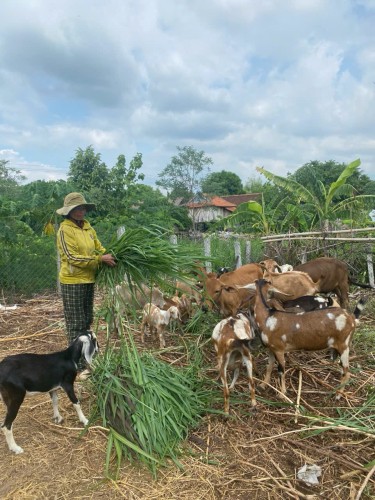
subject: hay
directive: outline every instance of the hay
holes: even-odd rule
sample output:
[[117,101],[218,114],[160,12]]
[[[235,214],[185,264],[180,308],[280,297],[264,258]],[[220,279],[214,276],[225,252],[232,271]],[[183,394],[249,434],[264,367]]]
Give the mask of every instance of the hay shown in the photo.
[[[60,395],[61,412],[65,419],[61,427],[52,423],[52,410],[48,394],[26,399],[14,424],[14,436],[26,452],[17,456],[9,452],[4,439],[0,434],[0,499],[105,499],[192,500],[241,499],[250,498],[255,500],[292,498],[369,499],[374,495],[374,436],[341,426],[310,437],[304,430],[308,424],[307,413],[321,417],[322,421],[313,423],[312,428],[324,428],[329,419],[337,417],[337,404],[332,396],[339,379],[339,368],[326,359],[324,353],[297,353],[289,356],[287,375],[288,397],[293,404],[283,406],[274,388],[267,388],[258,398],[258,409],[252,413],[248,405],[248,387],[243,377],[231,397],[232,416],[228,419],[218,414],[205,417],[199,427],[184,443],[185,452],[181,461],[185,469],[181,471],[172,464],[160,470],[157,481],[153,479],[147,468],[126,463],[121,468],[118,482],[104,477],[105,452],[107,444],[107,431],[95,423],[83,434],[74,409],[65,394]],[[65,347],[62,306],[59,297],[51,296],[24,301],[17,310],[0,313],[0,358],[15,352],[50,352]],[[340,404],[341,411],[362,406],[374,384],[374,354],[355,337],[351,359],[352,381],[347,390],[347,396]],[[296,472],[305,463],[316,464],[323,468],[319,486],[310,487],[296,479]],[[168,344],[172,348],[162,353],[163,360],[183,366],[188,363],[178,335],[169,334]],[[203,354],[208,378],[216,379],[216,361],[211,344],[206,344]],[[81,384],[79,388],[84,413],[89,414],[93,401],[87,385]],[[362,328],[373,329],[375,325],[373,318],[365,314]],[[258,369],[263,373],[266,363],[265,352],[257,356]],[[105,345],[104,330],[99,329],[99,341]],[[146,348],[157,348],[148,337]],[[4,414],[4,406],[0,404],[0,421]],[[297,414],[297,395],[300,394]],[[216,393],[221,396],[219,386]]]

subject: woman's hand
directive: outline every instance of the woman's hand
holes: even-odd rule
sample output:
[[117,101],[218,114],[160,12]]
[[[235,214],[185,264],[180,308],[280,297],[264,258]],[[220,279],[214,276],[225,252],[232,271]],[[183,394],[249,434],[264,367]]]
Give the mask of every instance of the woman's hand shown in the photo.
[[116,264],[116,262],[113,256],[114,255],[109,254],[105,254],[101,256],[101,261],[105,264],[111,267],[114,267]]

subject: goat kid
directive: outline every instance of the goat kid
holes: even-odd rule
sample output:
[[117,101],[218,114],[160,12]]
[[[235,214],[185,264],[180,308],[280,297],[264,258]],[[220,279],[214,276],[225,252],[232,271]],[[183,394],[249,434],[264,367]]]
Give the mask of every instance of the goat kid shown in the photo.
[[[261,331],[262,342],[269,348],[269,358],[266,373],[262,387],[270,383],[270,377],[276,360],[281,381],[281,393],[286,394],[285,379],[285,352],[304,350],[316,351],[326,349],[332,349],[340,355],[342,370],[342,377],[340,383],[340,387],[344,386],[350,378],[349,365],[349,350],[350,342],[356,326],[356,322],[363,307],[363,300],[359,301],[353,314],[348,313],[345,309],[339,307],[296,313],[276,310],[268,306],[264,295],[271,286],[268,281],[261,279],[256,282],[256,296],[254,310],[254,317]],[[336,392],[336,399],[340,399],[342,392],[339,388]]]
[[169,323],[171,319],[180,319],[180,314],[178,308],[174,306],[169,307],[169,309],[165,311],[161,309],[157,306],[153,304],[146,304],[143,310],[143,317],[140,330],[141,330],[141,340],[144,344],[144,337],[146,326],[148,325],[151,335],[154,332],[158,334],[160,343],[160,348],[165,348],[165,343],[164,332],[166,327]]
[[[245,366],[247,371],[251,401],[252,406],[256,406],[255,393],[255,386],[253,378],[253,361],[249,346],[249,342],[255,337],[254,333],[251,328],[249,320],[244,314],[241,313],[236,316],[224,319],[217,324],[214,329],[212,335],[212,339],[217,355],[219,373],[223,385],[224,399],[224,412],[229,415],[229,396],[230,390],[234,387],[239,375],[241,365]],[[233,370],[233,378],[230,386],[228,388],[227,373],[228,369]]]
[[93,356],[99,350],[95,335],[90,331],[74,339],[68,348],[62,351],[48,354],[40,354],[26,353],[8,356],[0,362],[0,395],[7,408],[6,416],[2,428],[10,451],[18,454],[23,452],[22,448],[16,444],[13,435],[12,426],[26,395],[31,394],[49,392],[52,401],[53,411],[53,418],[56,423],[61,423],[63,419],[59,412],[57,391],[60,387],[66,392],[75,409],[82,424],[87,425],[88,421],[83,412],[74,391],[74,383],[77,373],[77,365],[80,358],[84,356],[88,364],[91,364]]

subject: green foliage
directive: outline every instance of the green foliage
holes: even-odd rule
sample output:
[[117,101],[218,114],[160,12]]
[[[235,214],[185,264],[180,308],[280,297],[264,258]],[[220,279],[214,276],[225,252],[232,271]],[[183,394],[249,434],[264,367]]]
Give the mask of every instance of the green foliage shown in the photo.
[[68,175],[68,179],[76,188],[76,190],[86,193],[94,189],[99,189],[104,187],[108,188],[109,178],[109,174],[106,166],[104,162],[102,162],[100,153],[95,153],[94,148],[90,145],[84,150],[81,148],[77,148],[75,157],[71,160]]
[[[323,162],[320,162],[315,160],[308,163],[299,168],[292,174],[288,174],[288,178],[293,180],[306,187],[309,191],[318,192],[318,184],[321,183],[325,186],[329,186],[336,181],[346,168],[346,164],[342,163],[338,163],[332,160]],[[354,189],[356,194],[372,194],[365,192],[366,188],[371,181],[369,177],[361,172],[360,169],[356,169],[350,176],[350,184]]]
[[265,189],[266,184],[262,181],[261,177],[252,177],[254,178],[249,178],[244,185],[244,189],[246,193],[262,193]]
[[178,197],[191,198],[200,188],[201,177],[209,165],[213,163],[212,159],[206,155],[204,151],[197,151],[193,146],[177,147],[178,155],[172,157],[171,162],[162,171],[159,175],[159,180],[155,183],[168,191],[172,200]]
[[291,194],[295,203],[300,205],[303,210],[307,214],[305,221],[311,220],[311,227],[318,227],[323,230],[329,221],[333,221],[340,218],[348,218],[357,221],[368,218],[368,212],[372,208],[375,197],[370,195],[355,195],[352,185],[347,182],[350,177],[357,171],[361,161],[358,159],[346,166],[337,179],[328,186],[325,186],[322,181],[318,180],[314,185],[310,185],[310,189],[291,178],[285,178],[271,173],[262,168],[258,167],[257,170],[273,183]]
[[14,296],[24,295],[29,296],[35,293],[56,289],[57,271],[56,254],[55,243],[53,238],[35,236],[30,228],[22,235],[18,234],[16,240],[11,246],[0,244],[0,282],[2,291]]
[[201,181],[201,188],[202,192],[212,195],[233,195],[242,194],[244,191],[240,177],[236,174],[228,171],[222,170],[223,171],[211,173]]

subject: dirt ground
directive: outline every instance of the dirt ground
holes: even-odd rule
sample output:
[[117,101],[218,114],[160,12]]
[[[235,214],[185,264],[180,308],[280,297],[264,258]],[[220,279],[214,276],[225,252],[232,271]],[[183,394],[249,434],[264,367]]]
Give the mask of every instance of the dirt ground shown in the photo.
[[[60,409],[65,421],[60,425],[52,424],[52,408],[48,394],[26,398],[13,427],[16,442],[25,449],[19,456],[9,452],[4,437],[0,436],[0,499],[101,499],[107,498],[187,500],[316,498],[357,500],[374,498],[375,470],[374,464],[375,434],[354,431],[344,426],[311,435],[312,430],[327,429],[325,418],[337,417],[338,412],[363,405],[375,385],[374,373],[375,358],[373,349],[356,334],[351,357],[352,383],[348,386],[347,395],[338,405],[331,394],[339,379],[339,369],[322,353],[297,353],[289,356],[287,375],[288,396],[292,405],[282,405],[274,390],[268,389],[259,396],[257,411],[252,412],[247,404],[247,384],[242,379],[231,398],[231,417],[227,420],[221,415],[210,415],[203,418],[200,427],[194,430],[183,445],[185,451],[181,459],[183,470],[173,466],[161,469],[156,480],[151,476],[148,470],[135,464],[123,463],[118,480],[105,477],[107,431],[96,422],[83,434],[76,413],[65,394],[60,394]],[[21,352],[52,352],[66,347],[61,302],[57,296],[41,296],[22,301],[17,310],[0,312],[0,357]],[[297,470],[305,464],[316,464],[322,469],[318,484],[310,487],[297,478]],[[77,388],[85,415],[89,415],[94,398],[86,385],[80,383]],[[309,434],[306,430],[307,418],[299,413],[295,403],[299,399],[306,413],[323,418],[315,423]],[[363,327],[374,338],[375,320],[365,314],[358,334]],[[212,365],[207,373],[214,378],[215,364],[211,344],[207,344],[206,358]],[[265,351],[257,356],[258,369],[263,373],[266,359]],[[166,342],[178,342],[178,336],[169,335]],[[105,332],[99,329],[99,338],[104,344]],[[0,403],[0,422],[4,415],[4,405]]]

